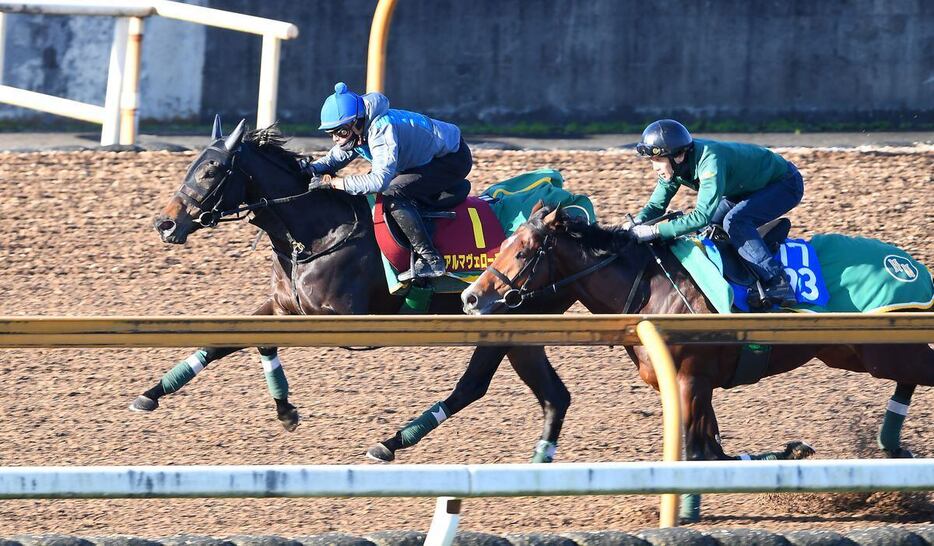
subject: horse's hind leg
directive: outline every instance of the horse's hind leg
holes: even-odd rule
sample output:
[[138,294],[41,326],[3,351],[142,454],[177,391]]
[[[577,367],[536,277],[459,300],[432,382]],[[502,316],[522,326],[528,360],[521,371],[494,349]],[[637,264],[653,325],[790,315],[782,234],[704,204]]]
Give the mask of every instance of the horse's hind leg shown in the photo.
[[570,405],[571,395],[549,361],[543,347],[516,347],[507,354],[514,369],[525,384],[532,390],[542,409],[544,422],[542,435],[535,447],[531,463],[549,463],[553,461],[564,418]]
[[875,377],[897,381],[895,392],[887,403],[885,415],[877,437],[877,443],[887,456],[893,458],[912,458],[911,452],[901,446],[901,432],[916,385],[934,385],[934,349],[924,344],[888,345],[867,345],[857,346],[855,351],[850,352],[854,367],[858,366]]
[[419,416],[406,424],[391,437],[369,448],[366,453],[368,458],[382,462],[393,462],[397,450],[413,446],[448,418],[484,396],[497,369],[508,349],[504,347],[477,347],[474,352],[464,373],[458,381],[452,393],[444,400],[434,404]]
[[877,439],[877,444],[889,458],[912,458],[911,452],[901,446],[901,432],[916,385],[898,383],[894,394],[887,403],[885,415]]

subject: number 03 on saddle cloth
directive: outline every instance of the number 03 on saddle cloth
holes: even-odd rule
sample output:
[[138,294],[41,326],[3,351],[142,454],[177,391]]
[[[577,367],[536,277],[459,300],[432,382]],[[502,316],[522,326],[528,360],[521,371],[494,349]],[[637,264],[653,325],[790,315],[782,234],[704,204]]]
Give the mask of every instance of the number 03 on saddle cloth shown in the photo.
[[[786,239],[776,254],[796,291],[797,304],[791,310],[807,312],[881,312],[901,310],[927,310],[934,307],[934,282],[928,269],[906,252],[894,246],[874,239],[833,234],[815,235],[809,242],[799,239]],[[672,244],[673,251],[720,313],[749,310],[745,300],[748,287],[729,282],[723,276],[723,263],[718,251],[709,241],[696,239],[679,239]]]

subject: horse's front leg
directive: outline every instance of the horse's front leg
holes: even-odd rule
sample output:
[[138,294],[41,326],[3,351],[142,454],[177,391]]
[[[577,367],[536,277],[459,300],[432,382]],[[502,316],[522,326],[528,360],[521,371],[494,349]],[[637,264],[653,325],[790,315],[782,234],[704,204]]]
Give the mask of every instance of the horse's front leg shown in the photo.
[[[686,460],[723,460],[732,458],[725,454],[720,443],[719,427],[712,403],[713,386],[710,379],[703,376],[680,373],[678,377],[684,430]],[[695,493],[681,495],[679,518],[681,522],[690,523],[699,521],[701,496]],[[684,370],[688,367],[683,364],[680,369]]]
[[498,367],[509,348],[492,346],[476,348],[464,373],[458,381],[452,393],[443,401],[435,403],[420,415],[401,428],[391,437],[369,448],[366,453],[367,457],[382,462],[393,462],[397,450],[413,446],[448,418],[484,396]]
[[557,446],[557,441],[562,428],[564,418],[570,405],[571,399],[570,393],[548,360],[544,347],[514,347],[507,355],[513,367],[521,379],[532,391],[541,406],[543,414],[543,433],[533,452],[532,463],[549,463],[553,461]]
[[274,347],[259,347],[261,362],[268,390],[276,405],[277,418],[286,431],[291,432],[297,428],[300,422],[300,416],[297,408],[288,401],[289,385],[280,361],[278,357],[278,349]]
[[172,369],[165,373],[159,382],[139,396],[130,404],[129,409],[138,412],[150,412],[156,410],[160,404],[159,400],[164,396],[178,391],[204,369],[210,363],[242,349],[244,347],[202,347],[195,351],[185,359],[177,363]]
[[[152,412],[160,406],[159,400],[164,396],[178,391],[211,363],[244,348],[242,347],[201,347],[177,364],[169,371],[152,387],[139,396],[130,404],[129,409],[140,412]],[[278,417],[287,430],[294,430],[298,422],[298,412],[287,400],[288,384],[276,356],[276,348],[259,348],[267,380],[267,385],[276,402]],[[259,307],[253,315],[270,315],[273,311],[273,301],[269,300]]]

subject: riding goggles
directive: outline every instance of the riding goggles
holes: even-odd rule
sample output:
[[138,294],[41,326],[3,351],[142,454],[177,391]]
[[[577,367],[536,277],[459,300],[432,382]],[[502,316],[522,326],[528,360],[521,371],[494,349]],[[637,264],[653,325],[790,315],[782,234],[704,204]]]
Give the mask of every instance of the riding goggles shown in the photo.
[[335,135],[341,139],[345,139],[351,136],[353,133],[352,127],[350,125],[346,125],[331,130],[327,130],[326,133],[330,135]]
[[643,143],[638,143],[635,148],[638,154],[645,157],[662,157],[670,155],[667,149],[656,146],[650,146]]

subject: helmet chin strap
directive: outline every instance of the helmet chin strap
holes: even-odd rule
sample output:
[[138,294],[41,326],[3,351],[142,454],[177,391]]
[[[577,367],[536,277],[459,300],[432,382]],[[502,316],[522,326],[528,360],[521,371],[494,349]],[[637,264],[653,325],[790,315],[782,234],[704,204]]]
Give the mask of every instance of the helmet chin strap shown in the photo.
[[690,169],[688,165],[690,149],[685,149],[677,155],[684,154],[684,158],[682,162],[678,163],[675,161],[674,156],[668,156],[669,162],[672,168],[673,176],[677,176],[683,178],[693,178],[691,177],[685,176],[691,174]]

